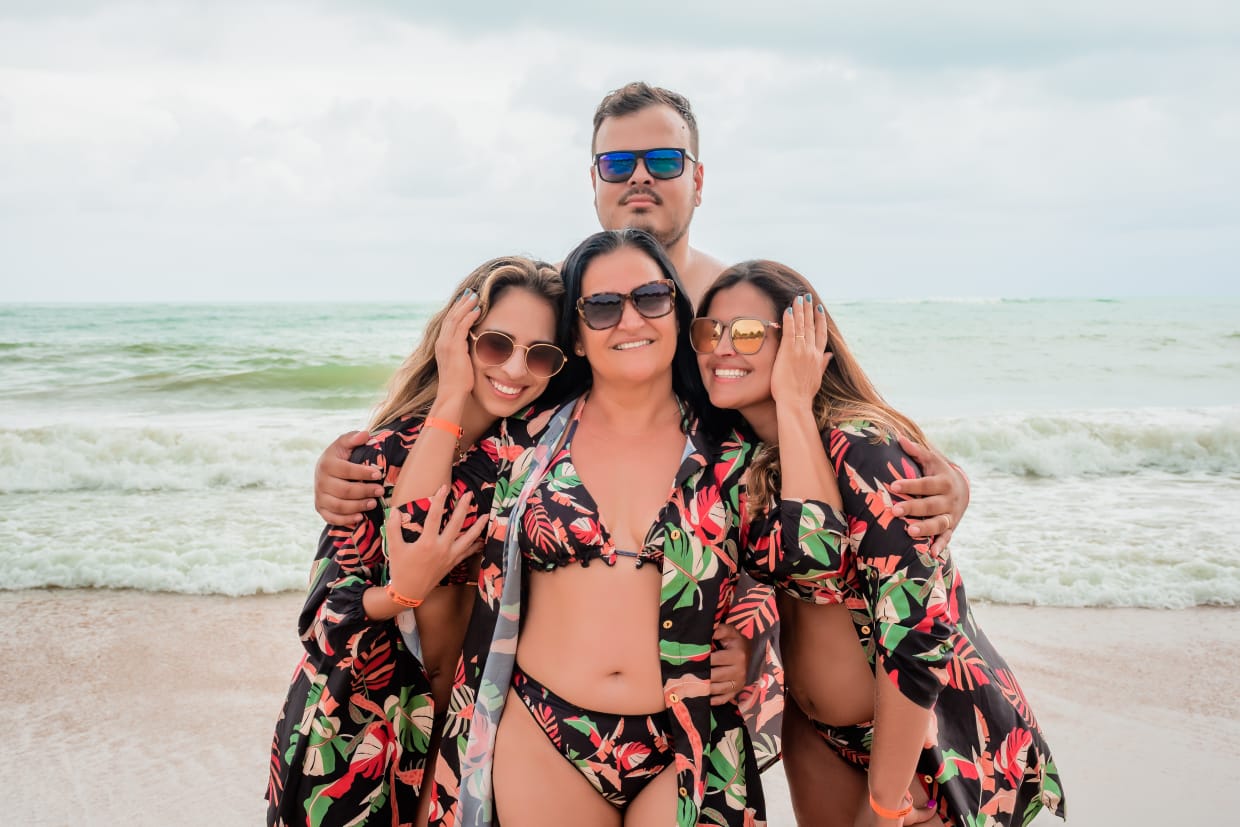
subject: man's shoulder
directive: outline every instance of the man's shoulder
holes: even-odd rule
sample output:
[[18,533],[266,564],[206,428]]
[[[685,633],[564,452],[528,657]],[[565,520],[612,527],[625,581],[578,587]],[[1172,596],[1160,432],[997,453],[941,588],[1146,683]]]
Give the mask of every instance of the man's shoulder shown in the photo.
[[679,274],[695,306],[696,306],[707,289],[728,266],[721,260],[699,249],[690,247],[687,266],[684,271]]

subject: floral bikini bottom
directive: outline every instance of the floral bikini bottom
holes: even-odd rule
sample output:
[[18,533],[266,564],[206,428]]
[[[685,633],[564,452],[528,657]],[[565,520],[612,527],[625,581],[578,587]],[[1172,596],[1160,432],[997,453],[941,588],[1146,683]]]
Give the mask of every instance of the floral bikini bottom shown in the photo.
[[624,810],[652,779],[672,763],[674,755],[666,731],[666,712],[649,715],[624,715],[587,710],[565,700],[551,691],[516,665],[511,686],[529,711],[535,722],[565,759],[575,766],[601,796],[618,809]]
[[873,721],[847,726],[832,726],[816,721],[811,721],[814,727],[830,747],[846,761],[863,770],[869,770],[874,728]]

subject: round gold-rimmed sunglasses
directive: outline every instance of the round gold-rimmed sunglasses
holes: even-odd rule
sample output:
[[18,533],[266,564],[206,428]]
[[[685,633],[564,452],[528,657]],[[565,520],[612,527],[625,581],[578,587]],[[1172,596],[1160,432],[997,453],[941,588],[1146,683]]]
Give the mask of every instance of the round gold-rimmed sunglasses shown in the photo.
[[519,345],[508,335],[502,332],[493,330],[485,330],[479,333],[470,332],[469,336],[473,342],[473,353],[479,363],[491,367],[501,365],[510,360],[516,348],[524,351],[524,363],[530,374],[540,378],[549,378],[557,374],[563,367],[566,361],[566,357],[560,348],[552,344],[538,343],[529,346]]
[[727,330],[735,352],[742,355],[754,355],[761,350],[766,340],[768,327],[774,328],[778,331],[781,327],[778,323],[755,318],[741,317],[736,318],[727,323],[711,318],[701,317],[693,320],[690,327],[690,339],[693,349],[700,354],[709,354],[715,351],[722,340],[724,331]]

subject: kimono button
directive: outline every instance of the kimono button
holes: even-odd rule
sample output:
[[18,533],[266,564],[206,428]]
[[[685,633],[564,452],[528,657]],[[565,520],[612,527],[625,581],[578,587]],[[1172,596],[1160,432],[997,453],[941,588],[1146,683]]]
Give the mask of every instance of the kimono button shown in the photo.
[[665,629],[671,629],[673,626],[673,621],[669,620],[663,621],[662,626]]
[[864,634],[869,634],[871,631],[871,627],[868,625],[863,625],[860,630]]
[[673,541],[679,540],[681,537],[681,532],[677,529],[672,529],[669,535]]
[[923,776],[924,782],[928,785],[934,783],[934,777],[928,774]]
[[669,701],[674,704],[679,702],[679,698],[677,694],[671,693],[669,696]]
[[683,787],[679,787],[679,795],[682,797],[687,797],[688,793],[687,789]]

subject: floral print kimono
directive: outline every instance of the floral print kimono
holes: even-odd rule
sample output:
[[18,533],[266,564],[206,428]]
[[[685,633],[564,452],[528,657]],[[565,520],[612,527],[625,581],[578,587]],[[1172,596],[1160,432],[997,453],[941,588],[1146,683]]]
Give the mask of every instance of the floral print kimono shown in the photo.
[[[659,645],[669,736],[676,757],[667,770],[677,772],[679,797],[676,813],[668,813],[667,824],[740,826],[764,824],[764,804],[749,734],[735,704],[710,707],[710,656],[715,625],[726,616],[742,566],[773,582],[810,581],[827,573],[822,561],[787,550],[788,542],[770,541],[771,526],[751,526],[745,518],[741,481],[752,447],[739,439],[716,443],[693,424],[687,428],[686,444],[673,489],[648,536],[661,536],[663,553]],[[490,507],[491,521],[478,584],[478,594],[450,702],[431,803],[430,824],[457,827],[497,824],[490,781],[494,739],[513,673],[522,606],[523,558],[517,542],[526,501],[557,457],[565,430],[576,426],[585,398],[528,421],[509,420],[482,451],[455,468],[458,490],[472,490],[481,510]],[[823,535],[835,538],[818,557],[838,556],[844,525],[837,522]],[[408,505],[416,527],[425,522],[428,500]],[[574,497],[571,480],[556,496]],[[545,542],[543,533],[525,542]]]
[[[847,537],[832,564],[833,575],[822,582],[814,600],[823,604],[843,603],[850,611],[859,643],[876,674],[881,669],[909,700],[934,711],[927,744],[918,761],[916,780],[938,804],[938,814],[948,827],[985,827],[1029,824],[1043,806],[1063,818],[1064,808],[1060,778],[1043,734],[1012,672],[975,623],[967,602],[963,582],[949,552],[932,553],[930,539],[912,539],[890,509],[897,497],[888,490],[894,480],[920,476],[920,471],[889,432],[866,422],[847,422],[823,435],[838,480],[847,517]],[[840,757],[862,768],[868,766],[873,723],[846,728],[814,724]],[[804,510],[802,503],[784,503],[785,519]]]
[[[306,652],[296,669],[273,739],[267,795],[269,825],[412,824],[426,762],[434,712],[429,679],[419,660],[410,610],[389,621],[371,622],[365,614],[361,597],[369,587],[388,583],[387,562],[383,540],[384,506],[370,510],[356,527],[327,526],[321,536],[298,629]],[[386,503],[422,421],[408,417],[381,429],[353,453],[352,461],[382,469]],[[460,583],[468,567],[463,565],[445,580]]]

